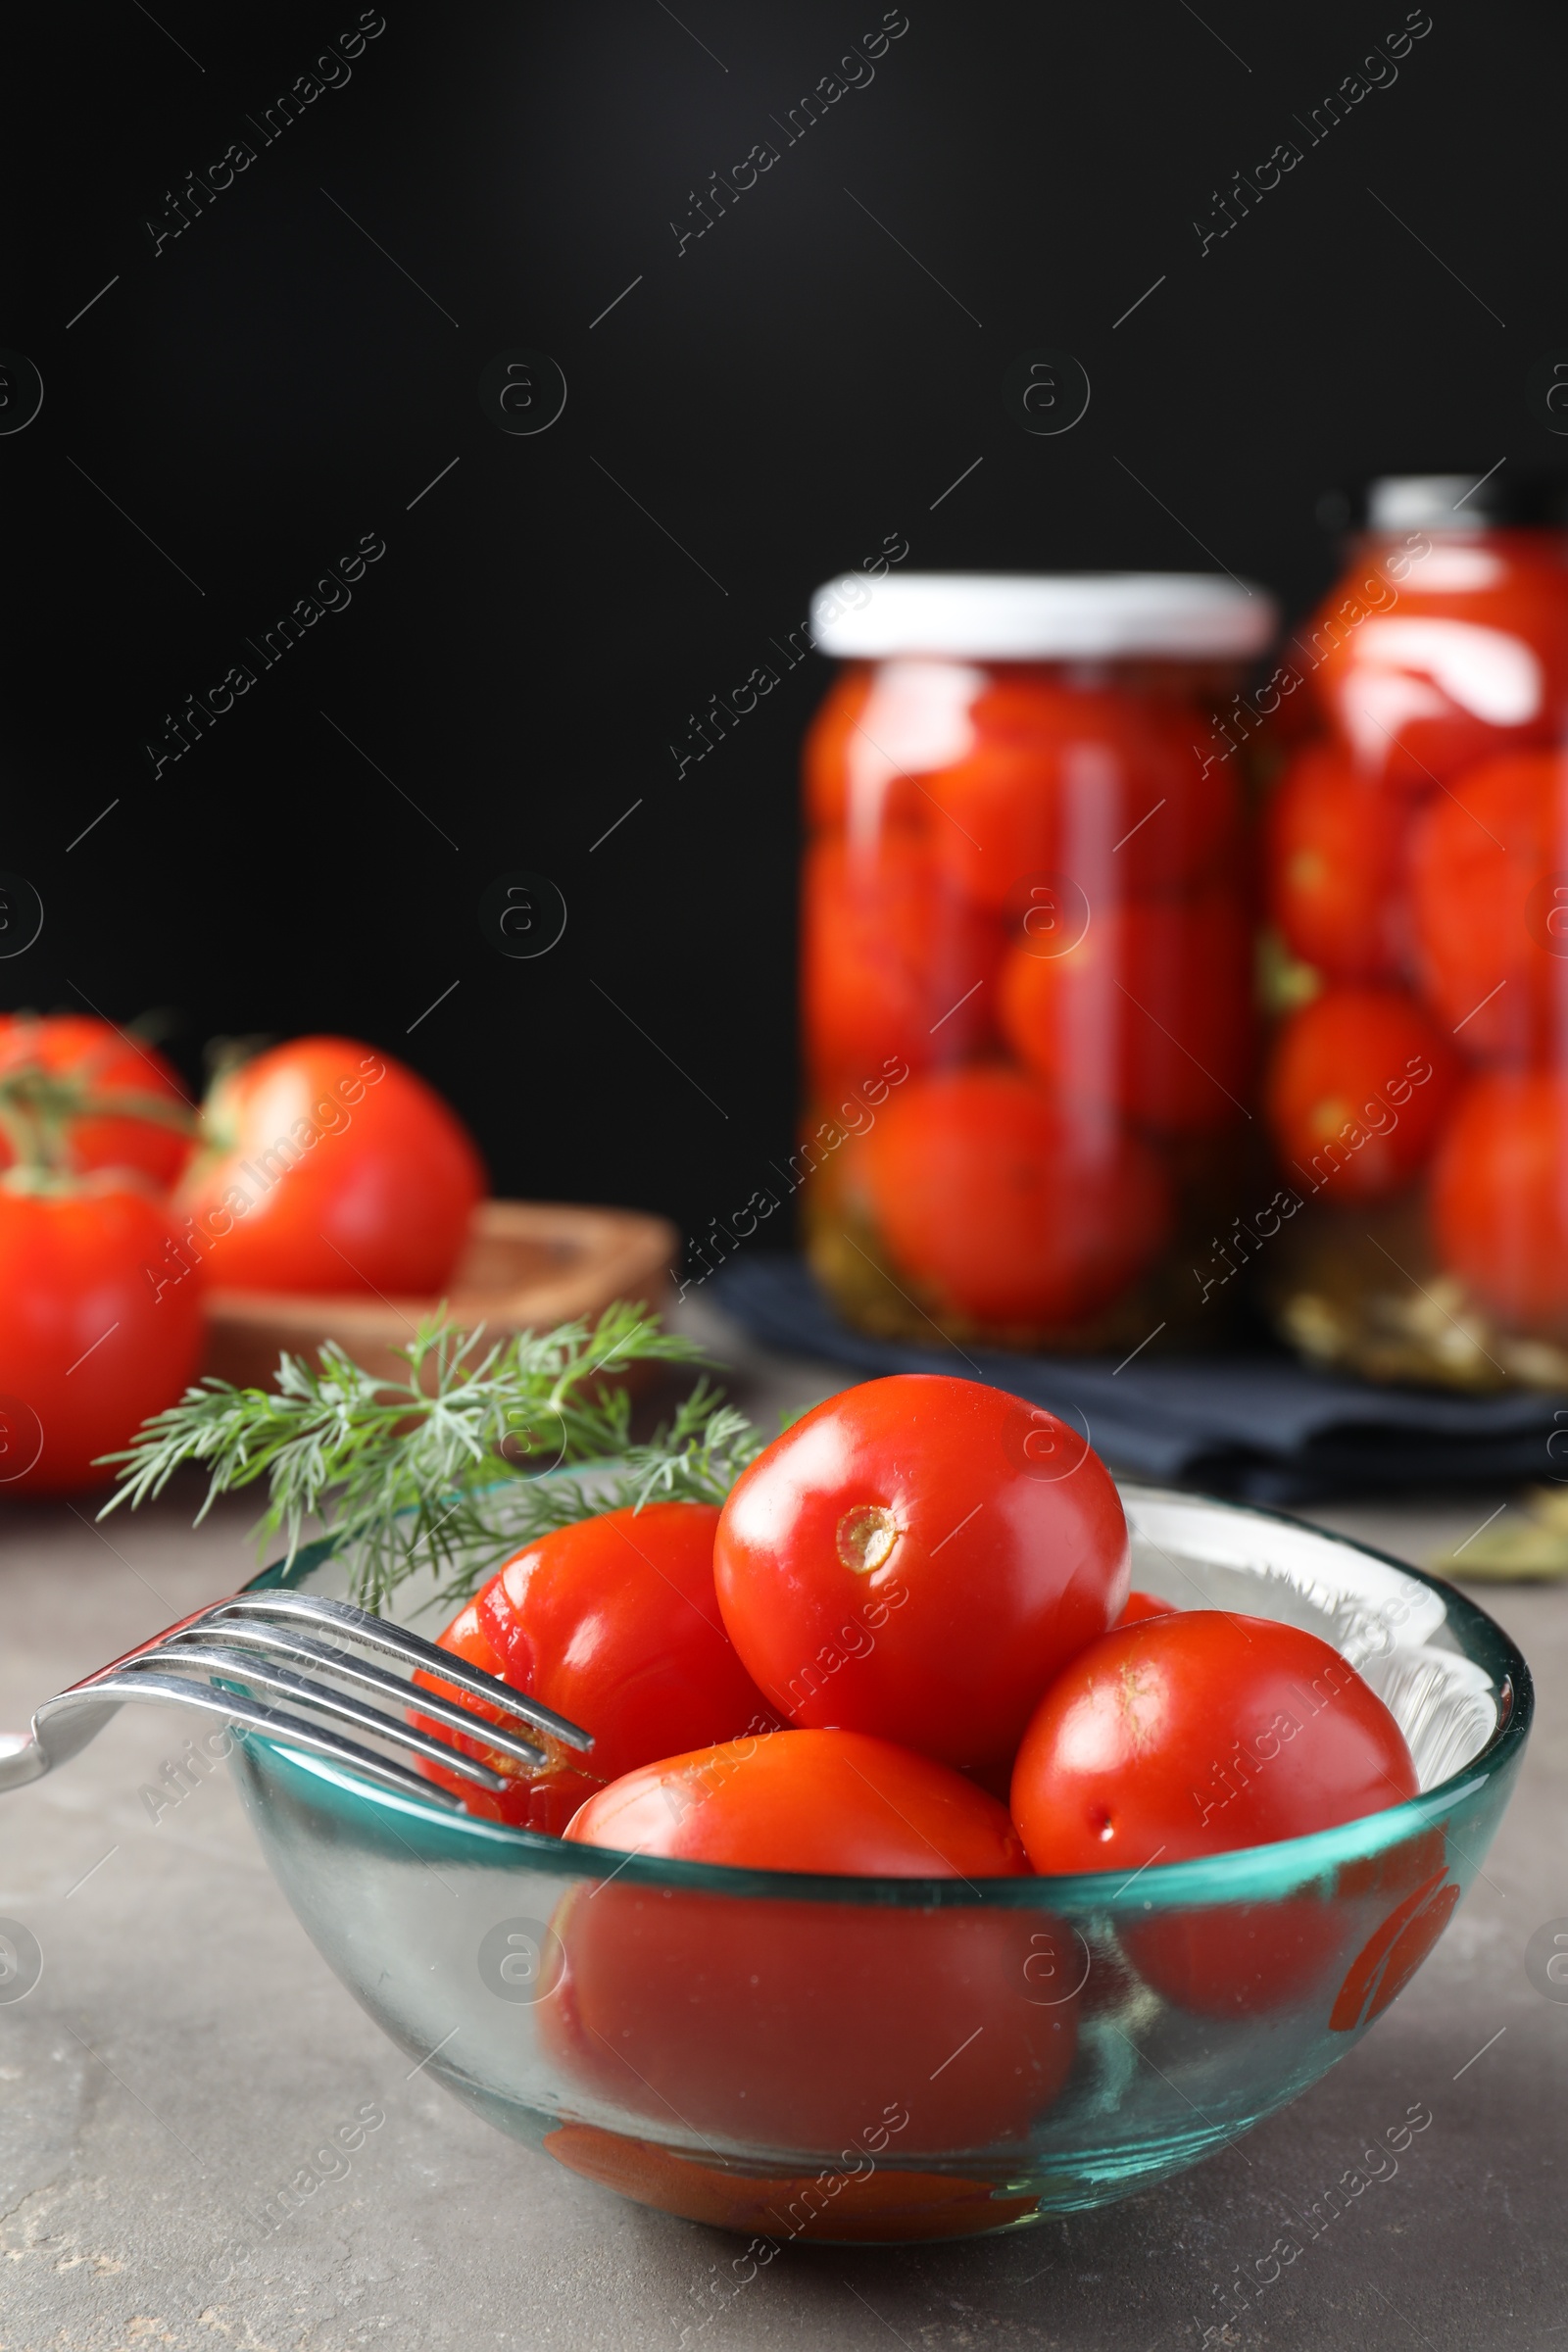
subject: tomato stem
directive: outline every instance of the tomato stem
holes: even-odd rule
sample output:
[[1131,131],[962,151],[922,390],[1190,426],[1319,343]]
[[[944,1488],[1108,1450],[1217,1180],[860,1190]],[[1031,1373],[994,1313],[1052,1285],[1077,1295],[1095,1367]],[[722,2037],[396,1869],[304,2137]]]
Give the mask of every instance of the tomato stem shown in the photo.
[[76,1120],[98,1117],[116,1117],[149,1122],[193,1137],[200,1132],[196,1111],[172,1098],[137,1089],[100,1089],[77,1076],[53,1072],[38,1062],[25,1062],[0,1075],[0,1126],[18,1166],[65,1173],[74,1166],[69,1130]]

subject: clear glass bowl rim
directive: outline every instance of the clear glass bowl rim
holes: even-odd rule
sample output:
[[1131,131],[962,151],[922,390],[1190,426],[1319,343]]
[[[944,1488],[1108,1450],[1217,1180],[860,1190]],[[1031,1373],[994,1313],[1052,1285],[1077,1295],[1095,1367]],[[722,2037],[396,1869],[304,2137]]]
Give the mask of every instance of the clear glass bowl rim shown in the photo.
[[[361,1816],[399,1816],[416,1822],[458,1858],[494,1863],[506,1860],[552,1875],[727,1896],[928,1910],[946,1907],[1089,1911],[1110,1914],[1273,1899],[1286,1889],[1418,1836],[1518,1760],[1534,1715],[1534,1685],[1525,1657],[1497,1622],[1457,1588],[1398,1557],[1280,1511],[1189,1491],[1150,1489],[1177,1498],[1309,1532],[1408,1576],[1439,1593],[1463,1655],[1484,1667],[1502,1695],[1500,1720],[1483,1748],[1454,1774],[1417,1796],[1309,1836],[1227,1850],[1211,1858],[1147,1865],[1130,1879],[1124,1871],[987,1879],[857,1878],[760,1870],[628,1854],[478,1819],[433,1799],[427,1805],[271,1739],[250,1734],[245,1747],[268,1750],[273,1771],[289,1769],[327,1785]],[[291,1562],[274,1561],[246,1584],[245,1592],[298,1586],[332,1558],[334,1546],[329,1538],[301,1547]]]

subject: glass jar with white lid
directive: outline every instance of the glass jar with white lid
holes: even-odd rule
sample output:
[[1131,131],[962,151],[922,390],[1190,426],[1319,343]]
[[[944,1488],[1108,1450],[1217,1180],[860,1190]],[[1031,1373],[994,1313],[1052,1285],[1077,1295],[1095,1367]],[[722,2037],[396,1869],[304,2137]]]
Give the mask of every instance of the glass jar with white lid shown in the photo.
[[1276,610],[1264,590],[1223,577],[1172,574],[892,575],[832,581],[812,603],[815,645],[844,662],[806,741],[802,972],[807,1108],[797,1165],[808,1256],[842,1313],[884,1336],[1098,1352],[1183,1343],[1218,1326],[1213,1246],[1241,1206],[1254,1059],[1250,862],[1241,764],[1214,719],[1275,632]]

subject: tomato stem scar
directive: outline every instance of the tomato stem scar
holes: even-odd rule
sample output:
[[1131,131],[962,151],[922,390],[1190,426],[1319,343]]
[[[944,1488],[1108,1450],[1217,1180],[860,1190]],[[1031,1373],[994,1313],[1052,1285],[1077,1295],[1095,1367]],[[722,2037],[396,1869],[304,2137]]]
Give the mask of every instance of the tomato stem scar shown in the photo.
[[836,1547],[843,1564],[857,1574],[869,1574],[882,1566],[891,1554],[900,1532],[893,1514],[883,1505],[863,1504],[851,1508],[839,1521],[836,1533]]

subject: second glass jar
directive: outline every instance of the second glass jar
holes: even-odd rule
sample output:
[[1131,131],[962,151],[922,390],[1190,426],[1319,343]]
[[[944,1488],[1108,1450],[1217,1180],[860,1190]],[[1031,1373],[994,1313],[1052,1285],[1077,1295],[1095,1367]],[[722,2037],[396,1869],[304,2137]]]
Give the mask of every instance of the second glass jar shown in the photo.
[[1371,485],[1346,574],[1287,649],[1306,678],[1320,729],[1288,760],[1266,811],[1264,868],[1276,1026],[1267,1051],[1261,1100],[1282,1178],[1301,1209],[1260,1268],[1260,1293],[1283,1336],[1310,1360],[1375,1377],[1487,1391],[1517,1382],[1558,1390],[1568,1384],[1568,557],[1559,491],[1527,482],[1512,487],[1494,476],[1388,477]]

